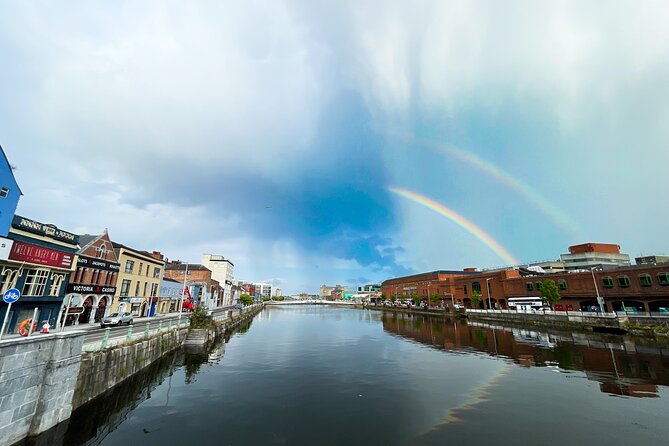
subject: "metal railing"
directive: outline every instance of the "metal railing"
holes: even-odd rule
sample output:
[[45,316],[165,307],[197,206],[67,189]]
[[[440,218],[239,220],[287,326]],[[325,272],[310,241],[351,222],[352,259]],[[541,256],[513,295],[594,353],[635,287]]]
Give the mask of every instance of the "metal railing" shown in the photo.
[[607,313],[591,312],[576,310],[566,311],[544,310],[522,311],[512,310],[466,309],[466,313],[499,314],[523,314],[569,316],[595,317],[604,318],[631,317],[640,317],[667,318],[669,321],[669,314],[657,312],[613,312]]

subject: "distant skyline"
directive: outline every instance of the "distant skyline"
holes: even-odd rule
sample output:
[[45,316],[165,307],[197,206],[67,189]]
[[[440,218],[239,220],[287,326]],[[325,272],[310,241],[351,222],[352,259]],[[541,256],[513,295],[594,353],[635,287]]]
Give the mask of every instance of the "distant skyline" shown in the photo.
[[98,234],[107,228],[113,240],[141,250],[159,250],[169,258],[198,263],[203,252],[225,255],[235,264],[235,277],[279,286],[286,294],[317,291],[320,285],[338,283],[352,287],[419,271],[503,266],[513,260],[524,262],[557,258],[570,245],[588,242],[616,243],[631,256],[668,253],[666,192],[669,186],[669,4],[661,1],[465,2],[438,0],[411,4],[401,1],[277,2],[40,2],[4,2],[0,16],[0,86],[0,139],[24,194],[16,213],[72,232]]

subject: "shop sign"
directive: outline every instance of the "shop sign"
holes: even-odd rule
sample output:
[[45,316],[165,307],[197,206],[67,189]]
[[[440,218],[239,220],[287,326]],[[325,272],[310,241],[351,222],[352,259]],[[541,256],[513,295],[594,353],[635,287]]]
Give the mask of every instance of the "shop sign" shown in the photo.
[[79,237],[77,235],[61,230],[54,226],[41,223],[19,216],[14,216],[12,223],[12,227],[23,230],[69,243],[76,245],[78,242]]
[[0,238],[0,260],[7,260],[13,244],[13,240],[8,239],[1,237]]
[[93,294],[114,294],[116,291],[116,286],[87,285],[75,284],[67,284],[66,292],[70,293]]
[[85,267],[111,271],[118,272],[120,268],[120,264],[99,259],[83,256],[79,255],[77,262],[77,267]]
[[17,241],[13,242],[8,259],[12,260],[34,264],[54,267],[59,268],[71,269],[74,258],[73,254],[68,253],[34,245]]
[[130,303],[134,304],[138,304],[144,302],[145,299],[140,297],[136,297],[134,298],[130,298]]

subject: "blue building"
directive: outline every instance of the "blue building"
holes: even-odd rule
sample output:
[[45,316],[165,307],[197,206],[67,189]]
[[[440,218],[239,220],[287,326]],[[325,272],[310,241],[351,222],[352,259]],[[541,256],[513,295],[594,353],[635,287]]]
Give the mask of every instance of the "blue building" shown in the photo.
[[0,147],[0,233],[0,237],[7,237],[18,203],[20,197],[22,193],[16,181],[10,164],[1,146]]

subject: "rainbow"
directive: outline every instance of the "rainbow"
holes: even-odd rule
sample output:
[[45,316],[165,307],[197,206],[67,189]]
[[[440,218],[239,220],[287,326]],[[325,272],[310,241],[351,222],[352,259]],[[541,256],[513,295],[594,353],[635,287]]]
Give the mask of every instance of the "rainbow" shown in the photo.
[[438,150],[471,166],[481,171],[487,175],[501,182],[524,197],[538,208],[546,215],[554,221],[557,225],[573,234],[577,234],[579,231],[578,225],[556,206],[529,185],[502,169],[470,153],[452,146],[440,146]]
[[519,263],[508,251],[489,235],[476,225],[454,211],[439,203],[426,197],[402,188],[390,187],[389,191],[422,205],[446,217],[476,237],[494,252],[509,265],[515,265]]

